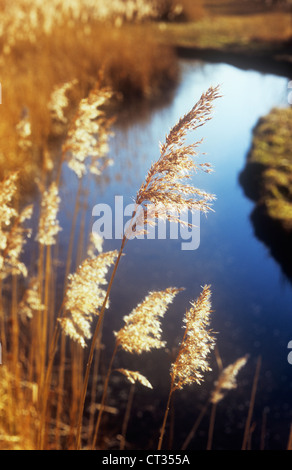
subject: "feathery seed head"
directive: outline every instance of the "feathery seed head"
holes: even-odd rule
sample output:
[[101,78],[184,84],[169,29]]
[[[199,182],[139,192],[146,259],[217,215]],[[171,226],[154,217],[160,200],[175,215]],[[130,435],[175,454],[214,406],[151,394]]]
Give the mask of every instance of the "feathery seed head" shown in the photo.
[[28,287],[19,305],[18,310],[21,317],[26,318],[32,318],[34,313],[44,310],[45,306],[42,304],[40,296],[40,284],[39,280],[35,277],[33,277],[30,282]]
[[60,198],[58,194],[58,190],[57,186],[54,181],[50,186],[47,191],[44,192],[41,204],[41,213],[40,215],[38,233],[36,239],[40,244],[45,245],[54,245],[56,242],[55,238],[61,229],[61,228],[57,219],[57,215],[59,210]]
[[224,398],[225,394],[222,390],[228,390],[232,389],[237,388],[236,378],[240,370],[246,365],[248,359],[247,355],[237,360],[232,364],[231,364],[222,371],[217,382],[216,381],[215,387],[210,400],[213,403],[217,403]]
[[11,204],[16,192],[17,188],[16,184],[18,176],[16,171],[3,180],[0,184],[0,260],[1,280],[12,274],[21,274],[25,276],[27,275],[27,267],[20,261],[20,257],[25,240],[25,235],[29,237],[31,232],[23,227],[22,224],[25,220],[31,218],[32,212],[32,206],[27,207],[19,214]]
[[[178,122],[170,131],[166,138],[165,143],[160,145],[160,156],[158,160],[151,165],[145,180],[138,191],[136,197],[136,205],[144,207],[146,224],[150,218],[147,214],[147,207],[150,203],[157,207],[157,217],[165,213],[165,206],[168,210],[168,219],[173,221],[180,222],[176,215],[186,210],[197,210],[207,213],[211,208],[211,204],[215,196],[192,186],[192,185],[185,182],[191,178],[192,173],[197,171],[202,170],[208,173],[212,170],[209,163],[196,163],[193,158],[197,153],[196,149],[201,142],[196,142],[189,145],[185,143],[187,132],[195,130],[207,122],[211,117],[212,105],[214,100],[219,97],[218,88],[210,87],[207,92],[203,94],[195,106],[182,118]],[[164,208],[160,214],[159,207]]]
[[13,217],[17,216],[17,212],[11,205],[12,200],[15,195],[17,188],[16,183],[19,173],[15,172],[11,174],[0,183],[0,249],[5,249],[7,242],[7,232],[3,229],[8,227],[10,224]]
[[173,301],[174,298],[181,289],[170,287],[163,291],[158,291],[150,292],[148,296],[128,315],[124,317],[125,326],[120,331],[115,334],[119,345],[127,352],[140,354],[143,352],[164,347],[165,346],[165,342],[161,340],[161,329],[160,320],[165,314],[169,304]]
[[153,388],[151,384],[145,376],[144,376],[140,373],[136,371],[131,371],[121,368],[120,369],[116,369],[116,371],[121,373],[126,376],[129,381],[133,384],[134,384],[137,382],[148,388]]
[[114,263],[118,255],[117,250],[100,254],[94,258],[87,258],[79,267],[75,273],[68,276],[68,285],[65,303],[65,307],[70,316],[60,319],[61,324],[64,332],[74,340],[80,343],[82,347],[86,347],[85,338],[89,339],[91,336],[91,321],[93,315],[98,315],[98,309],[102,306],[107,292],[101,287],[107,284],[106,275],[110,266]]
[[27,268],[24,263],[20,261],[20,257],[27,237],[28,239],[31,235],[31,229],[27,229],[22,226],[24,221],[31,218],[34,206],[30,205],[25,208],[22,211],[15,219],[7,235],[6,241],[6,245],[5,249],[3,253],[3,259],[4,265],[2,269],[1,277],[4,278],[11,274],[17,275],[18,274],[22,274],[25,278],[27,275]]
[[52,119],[62,123],[67,123],[67,119],[64,114],[64,110],[69,106],[69,100],[66,94],[69,90],[73,88],[78,82],[75,78],[73,81],[67,82],[60,86],[55,87],[51,95],[50,100],[48,104],[48,109],[50,110]]
[[88,97],[81,100],[74,120],[70,129],[66,140],[63,147],[63,153],[69,154],[68,165],[76,174],[79,179],[86,174],[86,161],[91,156],[91,162],[88,170],[93,174],[99,175],[101,172],[101,160],[104,160],[108,153],[108,141],[110,134],[110,126],[112,121],[106,117],[104,112],[101,108],[112,96],[112,92],[104,88],[102,89],[96,88],[90,92]]
[[211,370],[208,361],[208,356],[216,343],[211,331],[207,329],[210,324],[211,305],[210,300],[211,295],[210,286],[204,286],[199,298],[195,302],[191,303],[191,307],[186,313],[183,321],[185,329],[184,337],[181,343],[177,357],[171,368],[171,374],[173,379],[174,387],[180,389],[189,384],[195,382],[199,384],[203,381],[203,373]]

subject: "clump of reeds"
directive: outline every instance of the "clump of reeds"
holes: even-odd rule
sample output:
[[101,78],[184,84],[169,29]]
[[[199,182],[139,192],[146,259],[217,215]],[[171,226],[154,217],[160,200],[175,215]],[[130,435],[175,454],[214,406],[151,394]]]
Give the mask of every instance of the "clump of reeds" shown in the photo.
[[207,450],[211,450],[214,429],[215,417],[217,404],[224,398],[227,391],[236,388],[237,384],[236,379],[239,372],[246,364],[248,359],[247,355],[240,358],[222,370],[220,374],[218,379],[215,384],[215,387],[211,395],[210,400],[212,407],[208,435]]
[[[146,225],[152,221],[147,211],[150,202],[151,207],[156,204],[155,217],[165,217],[165,208],[168,208],[168,219],[178,221],[178,214],[186,210],[199,210],[205,213],[211,209],[210,203],[215,197],[184,182],[190,178],[193,171],[200,168],[210,173],[210,164],[206,163],[194,164],[193,159],[199,142],[192,144],[186,145],[185,140],[188,132],[196,130],[211,118],[212,105],[214,100],[219,97],[218,88],[210,87],[201,97],[195,106],[173,126],[166,138],[165,144],[160,146],[160,157],[151,167],[135,198],[137,210],[134,210],[132,218],[122,240],[121,245],[108,286],[107,292],[100,310],[99,318],[92,339],[83,388],[77,430],[77,448],[80,447],[82,417],[91,366],[94,354],[95,346],[103,319],[105,308],[119,263],[123,253],[126,243],[130,237],[131,232],[135,231],[140,222],[135,219],[138,208],[142,208],[146,216],[142,222]],[[147,230],[143,226],[141,230]],[[160,210],[163,205],[163,211]]]
[[[101,407],[98,415],[92,447],[95,448],[103,411],[104,409],[108,386],[114,360],[117,352],[119,348],[132,354],[140,354],[165,347],[165,343],[161,338],[162,331],[161,328],[161,321],[165,314],[169,305],[172,303],[175,297],[182,289],[170,287],[162,291],[158,291],[150,292],[141,303],[136,306],[130,314],[124,317],[125,325],[117,332],[115,332],[116,340],[114,349],[106,377],[101,403]],[[152,388],[147,379],[137,372],[121,369],[120,372],[123,372],[133,384],[138,380],[143,385]]]
[[[66,276],[63,299],[58,316],[54,310],[54,300],[51,296],[56,276],[53,267],[54,248],[58,249],[58,238],[61,228],[58,218],[60,202],[58,179],[42,189],[36,240],[39,248],[38,273],[31,278],[20,302],[18,302],[17,275],[27,275],[27,268],[20,259],[25,236],[31,233],[21,226],[31,215],[31,206],[19,212],[11,204],[16,192],[17,175],[12,175],[3,182],[0,193],[0,235],[2,279],[9,273],[13,279],[12,323],[13,371],[19,383],[36,383],[38,394],[34,393],[32,409],[37,415],[33,429],[35,447],[42,448],[54,438],[59,446],[62,423],[65,358],[66,353],[63,338],[70,336],[72,357],[78,361],[72,365],[72,396],[78,400],[78,411],[75,403],[69,430],[72,447],[73,428],[76,433],[76,448],[80,448],[83,413],[91,367],[113,283],[128,237],[125,232],[119,251],[103,252],[101,238],[92,236],[86,259],[80,262],[76,270]],[[142,207],[148,224],[154,217],[151,204],[156,206],[155,217],[164,217],[165,212],[161,207],[170,209],[170,220],[177,220],[181,211],[197,209],[205,213],[211,210],[213,196],[188,184],[193,172],[201,169],[207,172],[211,171],[210,164],[194,162],[199,142],[187,145],[185,141],[188,132],[197,129],[210,119],[213,100],[219,96],[216,88],[210,88],[199,101],[170,131],[160,149],[160,157],[151,167],[136,196],[136,206]],[[111,121],[107,119],[102,107],[112,96],[110,89],[94,88],[87,98],[81,101],[71,125],[63,149],[63,156],[81,182],[88,169],[95,174],[100,171],[108,148],[107,143]],[[119,347],[130,353],[139,354],[166,346],[162,336],[161,321],[169,305],[181,289],[169,288],[163,291],[153,291],[128,315],[124,318],[125,324],[116,334],[115,347],[106,378],[100,408],[91,443],[95,447],[104,406],[108,383],[115,355]],[[202,373],[208,369],[206,358],[212,339],[205,328],[208,323],[208,288],[206,287],[197,302],[192,305],[192,310],[202,311],[197,324],[190,313],[186,315],[186,332],[178,356],[172,367],[173,386],[171,392],[189,383],[202,380]],[[64,112],[66,103],[65,94],[68,89],[65,85],[51,102],[50,109],[54,116],[62,122],[66,120]],[[18,342],[20,318],[24,319],[30,331],[32,342],[20,351]],[[117,369],[131,381],[151,388],[149,381],[139,372],[126,369]],[[60,369],[57,374],[51,376],[60,333],[64,333],[60,350]],[[82,366],[84,349],[89,338],[91,342],[84,377]],[[16,362],[28,352],[29,357],[21,369]],[[51,384],[52,378],[59,381],[56,394],[52,394]],[[1,313],[1,334],[4,339],[5,318]],[[138,225],[133,212],[131,227]],[[92,320],[97,317],[95,329],[91,332]],[[23,138],[31,136],[29,126]],[[113,266],[109,282],[105,277]],[[52,326],[50,315],[58,320]],[[16,397],[22,391],[22,387],[17,387]],[[25,391],[23,404],[30,394]],[[88,168],[87,159],[88,155],[91,159]],[[196,350],[194,334],[198,341]],[[57,435],[52,438],[54,429]],[[58,105],[58,95],[61,99]]]
[[207,449],[210,450],[211,448],[213,436],[216,411],[217,404],[225,397],[228,390],[235,389],[238,385],[236,380],[239,372],[246,364],[248,359],[248,354],[238,359],[233,363],[223,369],[222,362],[217,350],[217,360],[220,372],[219,377],[215,384],[214,388],[204,407],[202,409],[190,432],[187,436],[182,446],[182,450],[184,450],[188,447],[198,428],[202,419],[211,403],[212,406],[209,427],[208,436]]

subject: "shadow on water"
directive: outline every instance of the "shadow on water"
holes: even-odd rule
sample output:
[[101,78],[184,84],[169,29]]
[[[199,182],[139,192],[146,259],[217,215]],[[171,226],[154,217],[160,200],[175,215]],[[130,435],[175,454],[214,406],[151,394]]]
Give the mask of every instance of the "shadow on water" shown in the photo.
[[264,205],[257,201],[256,190],[254,186],[257,185],[258,178],[262,170],[261,165],[254,163],[251,169],[249,165],[242,171],[239,177],[239,181],[247,197],[254,201],[255,206],[250,215],[250,220],[253,227],[255,236],[267,246],[271,255],[279,265],[286,279],[292,284],[292,235],[291,231],[284,230],[279,221],[275,220],[268,216]]

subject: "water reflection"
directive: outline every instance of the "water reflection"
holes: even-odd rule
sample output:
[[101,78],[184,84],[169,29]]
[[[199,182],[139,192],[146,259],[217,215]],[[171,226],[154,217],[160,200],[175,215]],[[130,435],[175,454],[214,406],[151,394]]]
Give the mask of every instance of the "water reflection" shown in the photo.
[[[163,142],[170,128],[197,100],[210,85],[220,84],[223,98],[216,102],[214,118],[194,136],[198,140],[205,137],[200,149],[215,168],[213,175],[197,174],[193,181],[195,185],[217,195],[214,212],[201,220],[201,239],[199,249],[192,251],[181,251],[181,240],[132,240],[128,245],[113,286],[110,307],[104,327],[106,346],[104,354],[110,355],[113,342],[113,331],[121,328],[122,320],[150,290],[163,289],[169,286],[185,287],[179,298],[171,307],[163,325],[164,333],[170,352],[181,338],[181,321],[189,302],[197,297],[203,284],[211,284],[213,292],[214,321],[212,326],[218,333],[218,347],[224,367],[247,353],[250,357],[248,366],[242,374],[239,389],[230,393],[229,398],[219,407],[214,439],[214,448],[240,448],[257,357],[263,357],[254,416],[257,425],[254,446],[258,446],[263,409],[268,410],[267,431],[267,447],[280,449],[287,441],[291,416],[292,367],[287,360],[287,343],[292,339],[291,286],[282,282],[281,270],[264,245],[257,240],[250,222],[251,202],[244,194],[238,183],[238,176],[245,163],[245,158],[251,142],[252,130],[259,117],[269,112],[272,107],[287,104],[287,78],[250,71],[243,71],[226,64],[212,64],[182,62],[182,81],[169,107],[154,110],[150,119],[131,122],[131,127],[116,126],[111,148],[111,156],[115,163],[108,171],[101,185],[90,179],[85,184],[88,191],[86,221],[87,234],[95,221],[90,212],[96,203],[106,203],[113,206],[115,195],[123,195],[126,204],[132,201],[151,163],[159,154],[159,142]],[[154,391],[137,393],[132,417],[149,447],[161,424],[159,410],[163,410],[168,391],[170,358],[163,352],[141,358],[118,357],[119,366],[142,371],[154,385]],[[217,375],[217,364],[213,358],[214,373],[207,375],[205,385],[180,392],[176,398],[174,448],[179,448],[205,401]],[[75,176],[64,170],[64,207],[68,208],[76,187]],[[207,416],[194,446],[205,448],[208,424]],[[106,240],[104,249],[119,248],[119,240]],[[135,432],[129,431],[128,439],[138,444]],[[108,401],[114,405],[119,396],[112,393]],[[68,225],[69,215],[63,214],[63,226]],[[69,232],[65,229],[62,235],[65,239]]]

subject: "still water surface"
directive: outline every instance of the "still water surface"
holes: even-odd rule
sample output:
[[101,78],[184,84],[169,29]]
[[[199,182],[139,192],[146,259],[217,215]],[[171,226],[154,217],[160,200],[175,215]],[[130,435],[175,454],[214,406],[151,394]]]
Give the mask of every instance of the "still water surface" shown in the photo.
[[[239,376],[239,388],[228,395],[218,406],[213,444],[214,448],[240,448],[257,359],[261,355],[262,362],[254,412],[255,429],[252,446],[259,449],[263,417],[266,421],[265,448],[285,448],[292,419],[292,366],[288,362],[288,343],[292,338],[292,286],[282,273],[281,268],[270,255],[266,246],[255,237],[249,216],[254,205],[244,194],[238,180],[239,174],[244,167],[252,136],[252,130],[258,119],[274,107],[287,105],[287,78],[253,71],[244,71],[227,64],[212,64],[181,61],[182,81],[169,105],[144,113],[138,109],[136,113],[117,122],[110,152],[115,164],[107,172],[107,178],[100,183],[88,181],[87,232],[95,221],[91,214],[95,203],[107,203],[114,209],[114,196],[123,195],[125,205],[131,203],[152,161],[159,157],[159,144],[178,119],[189,110],[207,88],[219,84],[222,96],[215,104],[214,118],[191,136],[196,140],[204,139],[199,151],[206,153],[201,160],[211,162],[215,171],[211,174],[197,174],[193,180],[194,185],[215,194],[214,212],[202,217],[200,223],[200,244],[196,250],[182,251],[181,240],[133,240],[128,243],[113,286],[110,308],[104,324],[106,350],[110,356],[114,331],[122,327],[122,317],[130,312],[149,291],[174,286],[185,288],[171,307],[163,322],[163,329],[170,351],[182,337],[181,321],[189,302],[198,296],[202,285],[212,284],[212,303],[214,310],[212,328],[218,332],[217,345],[224,367],[243,355],[249,354],[248,364]],[[128,440],[144,449],[154,445],[166,402],[169,383],[169,357],[163,352],[136,358],[121,354],[117,360],[117,365],[142,371],[153,384],[154,391],[137,390]],[[206,375],[205,384],[177,392],[174,409],[174,423],[173,446],[178,450],[208,396],[218,370],[212,357],[213,372]],[[77,182],[72,173],[64,169],[64,209],[61,223],[65,227],[62,236],[65,241],[69,230]],[[193,448],[205,448],[208,418],[207,414],[192,445]],[[107,240],[103,249],[119,249],[120,240]],[[120,399],[125,400],[128,387],[125,383],[125,391],[120,394]],[[108,400],[116,404],[117,394]]]

